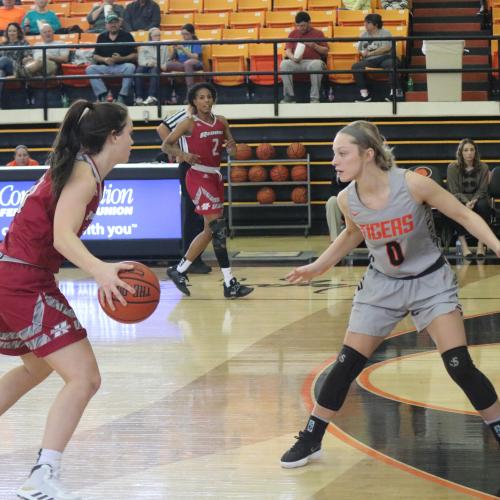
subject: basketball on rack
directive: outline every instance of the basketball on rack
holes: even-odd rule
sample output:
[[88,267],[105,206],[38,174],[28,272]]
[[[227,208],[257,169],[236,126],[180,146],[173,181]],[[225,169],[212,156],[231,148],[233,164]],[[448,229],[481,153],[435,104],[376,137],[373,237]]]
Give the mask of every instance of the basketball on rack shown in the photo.
[[276,195],[274,189],[270,187],[263,187],[258,190],[257,195],[257,201],[261,204],[272,204],[276,199]]
[[256,150],[256,154],[257,158],[263,160],[267,160],[275,157],[275,150],[273,146],[271,144],[267,143],[260,143]]
[[288,180],[289,178],[289,171],[287,167],[283,165],[276,165],[271,168],[270,172],[270,176],[273,182],[284,182]]
[[306,156],[306,148],[300,143],[293,143],[288,146],[287,150],[287,154],[288,158],[294,159],[297,158],[305,158]]
[[249,160],[252,158],[252,150],[250,146],[244,143],[241,143],[237,144],[236,149],[235,159],[238,160],[242,161]]
[[264,167],[260,166],[253,166],[249,168],[248,177],[251,182],[263,182],[267,180],[268,176],[267,171]]
[[235,183],[244,182],[248,181],[248,169],[244,167],[241,167],[237,166],[235,167],[231,167],[230,172],[231,181]]
[[297,165],[293,167],[292,168],[291,173],[291,177],[293,181],[306,181],[307,179],[307,170],[305,166],[303,165]]
[[294,203],[298,204],[302,204],[307,203],[307,191],[306,187],[300,186],[293,188],[291,195],[291,198]]
[[150,316],[155,310],[159,302],[160,296],[160,287],[158,279],[154,273],[145,265],[141,263],[132,261],[126,261],[127,264],[134,264],[133,270],[123,270],[119,272],[119,278],[131,285],[135,290],[135,294],[132,295],[120,287],[120,291],[127,303],[125,307],[113,295],[113,304],[116,310],[112,311],[99,289],[98,296],[99,303],[106,314],[113,319],[122,323],[136,323],[144,320]]

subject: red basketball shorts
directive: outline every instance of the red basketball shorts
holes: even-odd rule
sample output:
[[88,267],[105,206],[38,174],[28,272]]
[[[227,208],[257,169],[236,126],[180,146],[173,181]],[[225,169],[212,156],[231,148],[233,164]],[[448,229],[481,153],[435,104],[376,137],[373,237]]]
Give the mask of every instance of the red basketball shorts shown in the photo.
[[190,197],[195,206],[195,212],[201,215],[217,213],[223,210],[224,192],[224,185],[222,177],[219,171],[213,173],[203,172],[190,168],[186,175],[186,187]]
[[57,286],[54,276],[50,271],[23,264],[7,262],[0,262],[0,353],[8,355],[21,355],[32,352],[39,357],[43,357],[65,346],[80,340],[87,336],[86,330],[81,326],[74,312]]

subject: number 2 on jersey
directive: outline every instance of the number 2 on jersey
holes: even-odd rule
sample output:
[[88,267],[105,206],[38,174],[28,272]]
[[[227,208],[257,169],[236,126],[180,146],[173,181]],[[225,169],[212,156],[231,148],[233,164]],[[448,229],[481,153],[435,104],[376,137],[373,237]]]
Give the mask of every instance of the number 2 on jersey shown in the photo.
[[220,155],[219,148],[219,138],[212,138],[213,144],[212,155],[215,156]]

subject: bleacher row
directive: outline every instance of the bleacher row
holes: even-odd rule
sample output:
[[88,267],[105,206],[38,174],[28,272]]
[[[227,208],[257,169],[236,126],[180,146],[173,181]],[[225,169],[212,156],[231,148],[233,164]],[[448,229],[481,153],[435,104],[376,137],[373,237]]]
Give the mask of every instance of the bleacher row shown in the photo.
[[[261,40],[287,38],[289,33],[294,29],[294,19],[298,10],[259,11],[204,13],[192,12],[162,14],[162,41],[182,41],[180,30],[185,23],[194,23],[198,40],[205,41],[230,40]],[[243,43],[236,45],[204,45],[202,54],[204,69],[215,72],[274,71],[273,45],[265,43],[253,44]],[[332,8],[327,10],[309,10],[314,28],[322,30],[326,38],[358,38],[364,29],[364,17],[373,10],[353,11]],[[327,63],[328,70],[350,70],[352,65],[360,59],[356,42],[330,42]],[[383,18],[385,27],[395,36],[408,36],[409,10],[392,11],[375,9]],[[64,35],[55,35],[55,40],[65,44],[96,43],[98,33],[73,33]],[[215,84],[226,86],[236,86],[245,83],[245,76],[216,76],[212,77]],[[333,83],[349,84],[354,81],[352,73],[329,74],[329,80]],[[84,65],[62,64],[62,73],[67,75],[86,74]],[[274,84],[273,75],[250,75],[250,80],[253,84],[266,86]],[[89,86],[88,80],[64,80],[65,85],[76,87]],[[136,42],[145,42],[148,38],[148,31],[136,31],[132,33]],[[404,41],[399,41],[396,48],[397,54],[402,59],[406,50]],[[184,9],[200,4],[201,0],[187,0],[182,2]],[[270,0],[252,0],[253,7],[270,4]],[[278,65],[282,59],[284,52],[284,44],[278,44]],[[27,36],[27,40],[33,43],[42,41],[40,36]],[[309,0],[309,2],[329,2],[330,6],[341,0]],[[222,2],[230,4],[232,0],[216,0],[219,4]],[[238,5],[246,5],[246,0],[239,0]],[[214,0],[204,0],[205,7]],[[169,0],[175,7],[177,0]],[[282,0],[275,0],[274,7]],[[306,0],[299,0],[305,6]]]

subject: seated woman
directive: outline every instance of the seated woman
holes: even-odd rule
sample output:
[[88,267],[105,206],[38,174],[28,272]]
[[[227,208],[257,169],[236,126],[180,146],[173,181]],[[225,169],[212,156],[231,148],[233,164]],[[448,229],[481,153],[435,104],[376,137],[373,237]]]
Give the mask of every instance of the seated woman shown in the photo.
[[[486,164],[480,161],[480,157],[478,149],[473,140],[466,138],[459,143],[456,154],[456,161],[451,163],[448,167],[447,172],[447,183],[449,191],[463,204],[480,215],[488,223],[491,212],[488,196],[489,168]],[[466,232],[464,228],[454,222],[454,227],[457,233],[464,257],[469,259],[473,256],[466,239]],[[485,256],[485,247],[482,241],[478,241],[476,256],[480,258]]]
[[[198,39],[195,33],[195,29],[193,25],[188,23],[182,27],[181,32],[184,42],[192,42],[172,46],[173,51],[170,56],[170,60],[167,65],[166,70],[168,72],[176,71],[181,72],[192,73],[203,69],[203,65],[201,60],[202,54],[202,46],[197,43],[193,43],[193,41]],[[194,85],[194,76],[186,76],[186,84],[188,89]]]
[[[135,103],[138,105],[156,105],[159,94],[160,83],[159,78],[149,77],[149,85],[148,96],[144,99],[144,77],[140,76],[135,78],[135,90],[136,98]],[[138,49],[138,64],[135,73],[148,73],[154,75],[159,74],[157,56],[157,46],[140,46]],[[160,65],[161,71],[166,71],[168,52],[166,46],[160,46]],[[149,30],[148,41],[161,41],[161,33],[159,28],[154,27]]]
[[29,152],[28,148],[24,145],[18,145],[15,149],[14,160],[8,163],[7,162],[7,166],[38,166],[39,162],[31,158]]
[[[27,58],[32,56],[32,52],[27,41],[25,40],[23,31],[18,23],[9,23],[5,32],[5,38],[3,43],[0,47],[0,77],[14,75],[16,72],[16,68],[21,67]],[[7,46],[28,46],[26,50],[22,49],[16,50],[2,50],[2,48]],[[0,81],[0,100],[2,94],[4,81]]]

